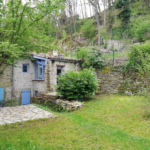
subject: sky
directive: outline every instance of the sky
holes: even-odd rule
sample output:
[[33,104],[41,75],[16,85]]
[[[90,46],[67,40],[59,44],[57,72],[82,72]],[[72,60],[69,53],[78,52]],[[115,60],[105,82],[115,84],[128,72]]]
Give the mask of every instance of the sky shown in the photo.
[[[77,12],[80,18],[83,18],[82,10],[84,13],[86,10],[87,17],[90,17],[92,13],[92,16],[95,14],[93,10],[92,11],[92,6],[90,9],[88,0],[76,0],[77,2]],[[99,2],[101,10],[103,10],[103,6],[101,2],[100,1],[100,0],[99,1]],[[84,16],[85,18],[85,13]],[[85,6],[84,4],[85,2]]]
[[[90,15],[91,13],[93,17],[94,13],[95,14],[93,10],[92,11],[92,6],[91,8],[91,9],[90,9],[88,0],[76,0],[77,4],[77,8],[76,13],[80,16],[78,17],[83,18],[83,16],[82,12],[86,12],[87,16],[85,16],[85,15],[84,13],[84,17],[88,17],[92,16]],[[23,0],[21,1],[25,4],[27,2],[29,2],[29,0]],[[100,4],[101,10],[103,10],[103,7],[101,1]],[[85,6],[83,7],[82,8],[81,10],[81,5]],[[35,0],[30,0],[33,1],[37,1]],[[38,0],[41,1],[45,1],[43,0]],[[6,1],[8,0],[4,0],[4,2]],[[66,11],[67,12],[68,12],[67,8]],[[72,1],[74,0],[70,0]],[[84,4],[85,2],[85,5]]]

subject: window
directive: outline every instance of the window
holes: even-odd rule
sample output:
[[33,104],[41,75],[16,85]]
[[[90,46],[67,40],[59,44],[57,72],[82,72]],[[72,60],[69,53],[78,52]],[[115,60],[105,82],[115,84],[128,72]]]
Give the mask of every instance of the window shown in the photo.
[[[57,66],[57,76],[61,74],[64,74],[63,70],[64,68],[64,66]],[[58,76],[57,78],[57,85],[58,83]]]
[[38,80],[43,80],[44,78],[45,62],[45,60],[41,60],[37,59],[35,62],[35,79]]
[[22,69],[23,69],[23,73],[28,73],[28,65],[27,64],[23,64]]
[[38,91],[35,91],[35,96],[39,96],[39,95]]

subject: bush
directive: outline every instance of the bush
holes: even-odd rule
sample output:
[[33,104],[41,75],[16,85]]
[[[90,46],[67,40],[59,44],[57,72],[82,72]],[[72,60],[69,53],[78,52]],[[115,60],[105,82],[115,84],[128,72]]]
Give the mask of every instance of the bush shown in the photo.
[[74,53],[75,58],[79,58],[83,60],[80,64],[81,66],[81,68],[88,68],[93,67],[91,68],[102,70],[105,64],[105,60],[102,55],[100,51],[101,50],[96,49],[95,47],[91,48],[83,47],[78,47],[75,54]]
[[131,31],[132,29],[131,36],[136,38],[139,42],[143,42],[149,39],[150,39],[150,27],[149,18],[150,18],[148,15],[147,17],[143,18],[145,17],[139,17],[134,20],[133,21],[131,25],[132,26]]
[[93,70],[93,69],[89,68],[91,69],[85,69],[82,71],[78,72],[70,71],[64,74],[65,75],[60,75],[58,78],[58,82],[57,89],[58,93],[64,96],[65,99],[70,100],[80,100],[85,98],[85,96],[91,96],[96,90],[98,85],[98,81],[96,75]]
[[97,31],[94,25],[93,26],[93,22],[90,20],[86,20],[83,25],[82,27],[81,25],[81,31],[84,37],[90,39],[94,38],[96,36],[97,32]]

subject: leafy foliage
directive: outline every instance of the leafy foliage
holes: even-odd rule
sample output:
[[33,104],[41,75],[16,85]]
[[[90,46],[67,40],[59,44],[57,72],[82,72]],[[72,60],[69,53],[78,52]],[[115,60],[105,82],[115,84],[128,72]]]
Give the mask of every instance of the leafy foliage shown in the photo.
[[104,65],[105,65],[105,61],[104,58],[103,58],[101,53],[100,50],[97,49],[93,47],[93,48],[82,47],[78,47],[76,52],[75,55],[76,58],[81,58],[83,60],[81,64],[81,68],[87,68],[92,67],[96,69],[103,69]]
[[149,19],[150,17],[148,16],[144,17],[138,17],[133,20],[131,24],[132,25],[131,32],[131,36],[137,38],[137,39],[139,42],[143,42],[149,39],[150,39],[150,26]]
[[29,53],[34,52],[46,52],[53,48],[51,44],[50,46],[50,41],[54,40],[53,39],[51,35],[52,34],[54,30],[53,23],[51,19],[52,14],[57,14],[59,10],[63,8],[62,5],[63,0],[53,0],[53,2],[49,1],[50,0],[42,1],[38,0],[34,1],[29,1],[27,2],[19,0],[8,0],[4,1],[0,1],[0,67],[2,71],[4,70],[7,65],[9,65],[13,64],[14,60],[15,59],[22,58],[26,57]]
[[144,43],[146,44],[138,45],[131,46],[131,52],[129,54],[129,59],[127,63],[125,64],[124,69],[124,73],[125,73],[131,76],[134,80],[140,77],[140,76],[144,77],[146,85],[146,87],[147,89],[149,85],[148,80],[149,73],[150,67],[150,43]]
[[90,68],[91,69],[84,69],[83,71],[77,72],[70,71],[65,73],[64,75],[60,75],[58,78],[58,84],[57,89],[59,93],[60,94],[64,96],[64,98],[68,99],[69,100],[75,100],[84,99],[86,95],[87,96],[91,96],[96,90],[98,85],[98,81],[95,72],[94,74],[94,70]]
[[84,24],[82,24],[84,25],[80,27],[82,28],[80,29],[84,37],[90,39],[94,38],[96,35],[97,31],[94,25],[93,24],[92,20],[85,20]]
[[150,44],[149,42],[141,45],[135,45],[130,47],[131,51],[128,56],[129,57],[129,61],[128,62],[125,66],[125,69],[128,71],[132,71],[142,73],[142,72],[146,72],[150,70]]
[[130,21],[131,11],[129,5],[129,0],[117,0],[115,6],[116,8],[122,10],[119,14],[118,16],[120,20],[121,18],[122,25],[124,29],[127,29],[128,25]]

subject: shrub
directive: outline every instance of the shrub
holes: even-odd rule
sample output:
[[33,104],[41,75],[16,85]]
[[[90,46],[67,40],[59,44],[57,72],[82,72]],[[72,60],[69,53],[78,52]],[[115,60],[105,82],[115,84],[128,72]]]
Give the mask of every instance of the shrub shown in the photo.
[[70,100],[79,100],[83,99],[87,96],[91,96],[96,90],[98,85],[98,81],[95,72],[94,74],[94,70],[90,68],[91,69],[85,69],[82,71],[78,72],[70,71],[64,74],[65,75],[60,75],[58,78],[58,82],[57,89],[58,93],[64,96],[65,99]]
[[149,16],[145,17],[146,18],[142,17],[139,17],[134,20],[133,21],[131,25],[132,26],[131,30],[132,28],[131,36],[136,38],[139,42],[143,42],[149,39],[150,39],[150,29]]
[[77,58],[81,58],[83,61],[79,64],[81,64],[81,68],[89,68],[91,67],[95,69],[99,69],[102,70],[105,64],[105,60],[102,55],[100,51],[100,50],[97,49],[93,47],[93,48],[82,47],[78,47],[74,56]]
[[96,35],[97,31],[94,25],[93,26],[93,22],[90,20],[86,20],[82,26],[81,25],[81,29],[80,29],[84,37],[90,39],[94,38]]

